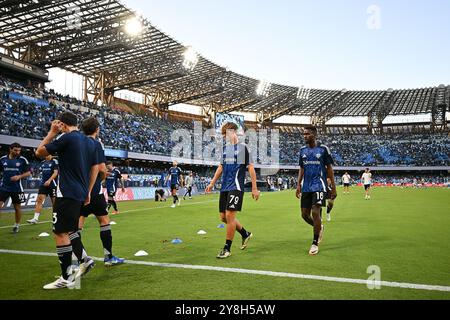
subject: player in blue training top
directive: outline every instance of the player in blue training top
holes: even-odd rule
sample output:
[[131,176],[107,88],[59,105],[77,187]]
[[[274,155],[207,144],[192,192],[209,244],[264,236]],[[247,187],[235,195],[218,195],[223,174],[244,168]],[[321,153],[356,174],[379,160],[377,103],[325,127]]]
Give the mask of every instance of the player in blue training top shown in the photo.
[[59,169],[59,176],[57,188],[57,195],[53,209],[53,228],[61,272],[61,276],[55,281],[44,286],[44,289],[74,288],[77,279],[83,275],[90,267],[93,260],[86,257],[82,258],[78,271],[72,267],[72,252],[78,257],[83,257],[83,247],[81,240],[77,235],[80,212],[83,203],[88,204],[90,187],[94,185],[99,170],[98,166],[99,162],[94,141],[78,131],[77,125],[78,121],[76,115],[70,112],[64,112],[58,116],[58,120],[53,121],[49,132],[40,144],[36,151],[36,157],[44,158],[51,154],[58,155]]
[[124,259],[119,258],[114,256],[112,252],[112,234],[105,197],[102,191],[101,183],[106,177],[106,160],[104,148],[101,142],[97,140],[100,130],[100,125],[97,119],[93,117],[83,120],[81,128],[85,135],[89,137],[95,143],[99,162],[99,173],[91,192],[89,204],[82,207],[80,214],[79,229],[78,233],[80,237],[83,229],[85,220],[90,214],[94,214],[99,222],[100,230],[100,238],[102,242],[104,251],[104,262],[105,266],[109,266],[118,265],[124,263]]
[[39,222],[39,217],[41,213],[43,205],[47,196],[49,196],[51,200],[53,206],[56,196],[57,181],[58,171],[58,162],[52,155],[48,155],[45,159],[41,164],[39,168],[41,174],[41,178],[39,190],[35,208],[35,213],[33,218],[26,221],[31,224],[35,224]]
[[118,169],[114,167],[112,161],[106,162],[107,174],[105,182],[106,187],[108,196],[108,203],[107,210],[109,210],[112,205],[113,209],[113,214],[119,214],[117,204],[114,198],[119,187],[119,182],[120,180],[120,185],[123,193],[125,193],[124,181],[122,177],[121,173]]
[[171,193],[173,197],[173,203],[170,208],[175,208],[176,204],[180,205],[180,200],[177,194],[179,187],[182,185],[183,181],[182,171],[178,166],[177,162],[173,160],[173,166],[169,169],[169,173],[165,181],[165,185],[170,179],[170,185]]
[[304,128],[303,134],[306,145],[300,149],[299,160],[300,169],[298,179],[298,184],[296,192],[296,197],[301,199],[301,206],[302,218],[313,227],[314,236],[312,245],[309,252],[310,255],[316,255],[319,251],[319,244],[322,239],[324,230],[321,219],[321,208],[326,206],[327,190],[327,178],[329,178],[331,183],[330,199],[334,200],[337,196],[333,170],[333,160],[328,147],[317,142],[317,129],[313,126],[309,126]]
[[217,170],[211,182],[206,189],[206,193],[211,192],[215,184],[222,174],[222,185],[220,194],[219,205],[220,219],[227,224],[226,235],[226,242],[224,247],[219,253],[217,258],[222,259],[229,257],[231,254],[231,248],[236,229],[242,235],[242,244],[240,249],[243,250],[247,247],[249,241],[253,234],[245,229],[236,218],[236,213],[241,211],[243,202],[245,173],[248,168],[252,183],[252,196],[256,201],[259,199],[260,193],[257,187],[256,174],[250,154],[247,147],[243,144],[238,143],[238,138],[237,133],[238,127],[235,123],[230,122],[223,124],[221,132],[226,139],[227,143],[223,150],[222,161]]
[[9,148],[9,154],[0,158],[0,169],[3,173],[3,177],[0,186],[0,210],[6,201],[11,198],[15,211],[15,223],[12,230],[12,233],[18,233],[21,219],[21,203],[25,202],[25,196],[21,180],[31,175],[29,163],[27,159],[21,155],[21,145],[17,143],[12,143]]

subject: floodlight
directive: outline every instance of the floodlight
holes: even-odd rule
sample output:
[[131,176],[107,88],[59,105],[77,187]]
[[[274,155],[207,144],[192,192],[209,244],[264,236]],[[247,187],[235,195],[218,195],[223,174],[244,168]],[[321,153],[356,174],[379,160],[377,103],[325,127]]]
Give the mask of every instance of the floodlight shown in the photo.
[[271,84],[264,80],[261,80],[258,85],[256,90],[256,94],[259,96],[267,97],[269,95],[270,87],[271,89]]
[[304,88],[304,86],[302,86],[298,89],[297,94],[297,99],[300,100],[307,100],[309,99],[310,91],[311,89]]
[[133,17],[126,21],[125,28],[126,33],[133,37],[139,35],[143,30],[143,25],[141,21],[136,17]]
[[198,64],[199,58],[198,54],[194,51],[192,47],[187,47],[187,48],[183,55],[184,56],[183,67],[189,71],[193,71],[193,70],[196,66]]

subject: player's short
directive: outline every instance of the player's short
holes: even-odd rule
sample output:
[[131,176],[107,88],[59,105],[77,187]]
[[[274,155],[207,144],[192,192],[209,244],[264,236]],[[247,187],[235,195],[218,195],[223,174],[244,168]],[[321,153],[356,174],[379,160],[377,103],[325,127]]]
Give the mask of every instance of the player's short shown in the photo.
[[349,187],[350,185],[350,183],[344,183],[344,187]]
[[99,194],[97,195],[91,196],[90,203],[86,206],[83,205],[81,209],[80,214],[82,216],[87,217],[91,214],[93,214],[98,217],[99,216],[104,216],[108,215],[107,204],[107,203],[103,194]]
[[172,193],[174,190],[178,190],[179,188],[178,184],[171,184],[171,189]]
[[317,191],[319,192],[302,192],[301,201],[301,208],[311,208],[315,205],[319,205],[322,207],[326,207],[327,192],[321,191]]
[[366,190],[370,189],[371,185],[369,184],[365,184],[364,187],[365,191]]
[[82,208],[83,204],[82,202],[72,199],[68,198],[56,198],[55,203],[53,209],[53,232],[56,234],[74,232],[78,231],[78,226],[81,208]]
[[113,196],[114,198],[116,194],[116,190],[107,190],[107,192],[108,196],[113,198]]
[[12,203],[15,204],[20,204],[26,202],[25,193],[21,192],[14,192],[0,191],[0,202],[5,202],[7,201],[9,197],[11,197]]
[[244,191],[234,190],[230,191],[220,192],[219,205],[219,212],[224,213],[227,211],[236,211],[240,212],[242,209],[243,200],[244,196]]
[[38,194],[42,194],[43,195],[52,197],[56,197],[56,192],[57,188],[55,186],[51,186],[47,187],[43,185],[39,187]]

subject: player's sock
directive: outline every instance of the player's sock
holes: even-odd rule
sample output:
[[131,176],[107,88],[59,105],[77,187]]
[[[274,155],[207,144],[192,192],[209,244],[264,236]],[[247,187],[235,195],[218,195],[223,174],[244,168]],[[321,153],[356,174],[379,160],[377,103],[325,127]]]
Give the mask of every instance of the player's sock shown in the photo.
[[118,211],[117,204],[115,200],[112,200],[112,205],[114,210],[117,211]]
[[71,266],[72,260],[72,245],[66,245],[62,246],[57,246],[57,249],[56,249],[60,264],[62,277],[67,280],[68,278],[67,269]]
[[176,204],[178,200],[178,196],[176,195],[174,196],[173,197],[173,203]]
[[231,251],[232,241],[233,240],[226,240],[226,245],[225,243],[224,249],[229,250],[227,251]]
[[103,245],[105,258],[111,259],[113,255],[112,254],[112,234],[110,224],[106,224],[108,225],[100,226],[100,237]]
[[247,238],[249,234],[250,233],[246,230],[245,229],[243,226],[241,230],[236,230],[241,234],[242,238]]
[[73,252],[78,260],[79,264],[80,263],[84,262],[84,258],[86,255],[86,251],[85,253],[84,249],[80,236],[78,232],[75,232],[71,234],[70,233],[69,238],[70,238]]
[[327,206],[327,214],[329,214],[332,208],[329,206]]
[[315,245],[318,245],[319,238],[320,234],[314,234],[313,243],[311,244]]
[[38,220],[40,215],[40,213],[36,212],[34,214],[34,218],[32,219],[37,220]]
[[107,208],[108,212],[112,204],[111,200],[108,200]]

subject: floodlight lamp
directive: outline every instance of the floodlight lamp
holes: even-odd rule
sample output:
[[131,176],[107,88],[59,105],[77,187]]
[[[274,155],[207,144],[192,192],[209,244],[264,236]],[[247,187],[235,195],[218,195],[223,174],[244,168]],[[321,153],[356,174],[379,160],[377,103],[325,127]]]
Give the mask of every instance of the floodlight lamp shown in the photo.
[[308,100],[309,98],[310,93],[310,89],[306,88],[303,86],[302,86],[298,89],[297,94],[297,99],[300,100]]
[[196,66],[198,64],[199,58],[198,54],[194,51],[192,47],[187,47],[187,48],[183,55],[184,59],[183,63],[183,67],[189,71],[193,71],[193,70]]
[[267,97],[269,95],[270,87],[271,89],[271,84],[264,80],[261,80],[258,85],[256,90],[256,94],[259,96]]
[[143,30],[143,25],[141,21],[136,17],[133,17],[126,21],[125,28],[125,30],[127,34],[134,37],[135,36],[139,35]]

